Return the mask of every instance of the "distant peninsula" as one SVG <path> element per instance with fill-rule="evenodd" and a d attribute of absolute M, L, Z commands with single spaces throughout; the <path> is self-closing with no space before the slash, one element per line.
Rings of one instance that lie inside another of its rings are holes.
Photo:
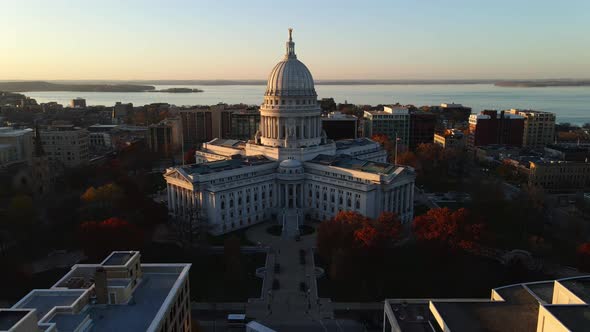
<path fill-rule="evenodd" d="M 576 80 L 565 79 L 561 80 L 525 80 L 503 81 L 495 82 L 494 86 L 505 87 L 577 87 L 590 86 L 590 80 Z"/>
<path fill-rule="evenodd" d="M 149 85 L 125 84 L 91 84 L 53 83 L 41 81 L 24 81 L 20 82 L 0 82 L 0 91 L 17 92 L 28 92 L 51 91 L 61 91 L 84 92 L 139 92 L 154 91 L 156 87 Z"/>
<path fill-rule="evenodd" d="M 154 90 L 149 91 L 152 92 L 156 92 L 175 93 L 196 93 L 203 92 L 203 90 L 194 88 L 166 88 L 168 89 Z"/>

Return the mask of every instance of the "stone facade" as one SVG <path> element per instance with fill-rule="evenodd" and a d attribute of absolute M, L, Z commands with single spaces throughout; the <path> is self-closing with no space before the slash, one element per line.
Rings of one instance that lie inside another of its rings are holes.
<path fill-rule="evenodd" d="M 295 215 L 301 225 L 304 216 L 321 220 L 333 217 L 341 210 L 356 211 L 373 219 L 383 211 L 393 211 L 399 214 L 403 222 L 409 222 L 413 215 L 413 200 L 415 173 L 413 169 L 384 163 L 388 156 L 378 143 L 366 138 L 335 141 L 328 139 L 322 128 L 321 109 L 318 103 L 312 76 L 306 66 L 296 58 L 292 37 L 290 32 L 285 58 L 272 69 L 260 111 L 260 127 L 252 139 L 246 142 L 234 140 L 215 139 L 203 144 L 202 150 L 196 152 L 197 164 L 167 169 L 165 176 L 168 186 L 169 213 L 182 221 L 193 218 L 197 210 L 207 218 L 208 230 L 214 234 L 222 234 L 266 220 L 285 220 L 287 215 Z"/>

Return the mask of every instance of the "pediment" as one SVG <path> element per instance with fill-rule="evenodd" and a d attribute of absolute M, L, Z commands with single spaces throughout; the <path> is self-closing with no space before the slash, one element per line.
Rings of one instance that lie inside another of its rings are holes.
<path fill-rule="evenodd" d="M 166 178 L 170 178 L 188 182 L 192 182 L 191 180 L 178 169 L 174 169 L 174 170 L 169 171 L 164 175 Z"/>

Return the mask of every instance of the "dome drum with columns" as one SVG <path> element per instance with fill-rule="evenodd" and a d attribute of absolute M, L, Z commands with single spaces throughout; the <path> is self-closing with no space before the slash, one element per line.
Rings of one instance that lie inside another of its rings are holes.
<path fill-rule="evenodd" d="M 197 164 L 167 169 L 165 176 L 168 186 L 168 212 L 178 220 L 193 219 L 195 209 L 206 215 L 210 233 L 223 234 L 260 222 L 268 220 L 282 224 L 284 234 L 293 234 L 304 221 L 304 215 L 321 221 L 333 217 L 340 211 L 355 211 L 374 219 L 383 211 L 397 212 L 403 222 L 410 222 L 413 216 L 413 199 L 415 174 L 411 168 L 387 164 L 387 154 L 379 144 L 366 138 L 338 141 L 328 140 L 322 128 L 321 109 L 318 103 L 312 75 L 306 66 L 297 58 L 291 28 L 284 58 L 271 70 L 263 102 L 260 107 L 260 126 L 254 137 L 244 145 L 236 145 L 234 140 L 215 139 L 203 144 L 202 149 L 196 152 Z"/>

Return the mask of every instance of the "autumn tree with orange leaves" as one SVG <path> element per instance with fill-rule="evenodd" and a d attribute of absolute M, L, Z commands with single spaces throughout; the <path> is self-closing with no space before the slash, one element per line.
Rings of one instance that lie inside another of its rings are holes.
<path fill-rule="evenodd" d="M 375 220 L 370 219 L 354 211 L 341 211 L 333 218 L 320 224 L 318 231 L 318 237 L 317 242 L 319 254 L 329 262 L 337 250 L 373 250 L 385 247 L 398 238 L 401 230 L 401 223 L 396 214 L 389 212 L 384 212 Z"/>
<path fill-rule="evenodd" d="M 416 238 L 420 241 L 452 249 L 463 249 L 468 250 L 477 248 L 482 237 L 484 225 L 471 215 L 468 210 L 463 208 L 455 211 L 445 208 L 430 209 L 426 214 L 416 217 L 413 222 L 412 228 Z"/>

